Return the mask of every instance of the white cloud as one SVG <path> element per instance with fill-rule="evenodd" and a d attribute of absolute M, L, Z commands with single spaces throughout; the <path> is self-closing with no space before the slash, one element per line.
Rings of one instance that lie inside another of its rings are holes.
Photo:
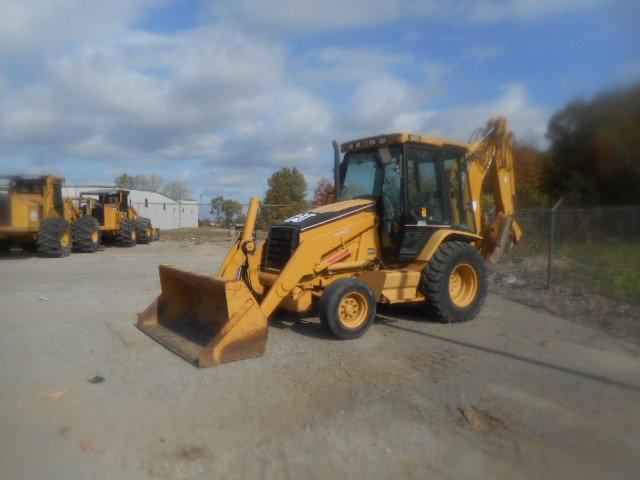
<path fill-rule="evenodd" d="M 560 1 L 556 0 L 478 0 L 476 1 L 467 1 L 464 8 L 470 20 L 480 22 L 493 22 L 506 19 L 513 19 L 525 21 L 532 21 L 547 16 L 557 15 L 590 7 L 602 2 L 599 0 L 564 0 Z"/>
<path fill-rule="evenodd" d="M 392 0 L 379 0 L 373 2 L 366 0 L 251 0 L 211 0 L 213 14 L 222 18 L 245 24 L 273 29 L 283 29 L 305 33 L 336 30 L 354 27 L 380 25 L 404 18 L 447 17 L 462 21 L 481 22 L 491 22 L 508 19 L 530 21 L 546 16 L 560 14 L 592 6 L 602 0 Z"/>
<path fill-rule="evenodd" d="M 473 45 L 468 51 L 470 57 L 480 62 L 483 62 L 500 56 L 504 54 L 506 50 L 504 47 L 494 46 L 485 46 Z"/>
<path fill-rule="evenodd" d="M 118 0 L 107 2 L 82 2 L 74 0 L 20 2 L 0 0 L 0 27 L 0 61 L 25 55 L 37 65 L 37 73 L 20 77 L 0 76 L 0 170 L 59 171 L 76 172 L 74 181 L 99 179 L 103 182 L 122 170 L 171 171 L 192 183 L 192 191 L 218 192 L 242 200 L 263 190 L 267 176 L 281 166 L 298 166 L 311 182 L 331 174 L 331 138 L 344 139 L 381 132 L 406 130 L 444 135 L 464 140 L 493 114 L 507 113 L 517 133 L 542 138 L 548 112 L 534 105 L 523 86 L 511 85 L 495 100 L 436 111 L 431 105 L 456 65 L 418 60 L 409 54 L 370 48 L 321 48 L 294 62 L 286 45 L 270 36 L 229 23 L 259 0 L 248 0 L 226 5 L 225 20 L 173 34 L 156 34 L 132 29 L 131 25 L 142 16 L 151 0 Z M 401 15 L 431 15 L 449 1 L 419 2 L 408 0 L 384 0 L 374 8 L 369 3 L 346 0 L 331 5 L 311 2 L 292 7 L 288 2 L 275 2 L 264 21 L 301 25 L 314 21 L 320 28 L 335 27 L 337 11 L 344 26 L 387 21 Z M 328 87 L 345 86 L 345 103 L 334 107 L 313 88 L 314 80 Z M 244 22 L 258 21 L 245 15 Z"/>
<path fill-rule="evenodd" d="M 547 109 L 533 103 L 525 87 L 518 83 L 505 86 L 501 95 L 494 99 L 488 101 L 459 106 L 421 116 L 418 111 L 413 117 L 409 116 L 405 117 L 405 121 L 413 120 L 415 122 L 403 124 L 406 130 L 435 135 L 462 141 L 468 141 L 471 134 L 475 129 L 482 126 L 492 117 L 500 115 L 506 117 L 510 123 L 510 127 L 518 139 L 544 143 L 544 135 L 551 112 Z"/>
<path fill-rule="evenodd" d="M 138 18 L 146 7 L 160 2 L 149 0 L 0 0 L 0 55 L 20 55 L 30 52 L 38 52 L 49 51 L 74 42 L 96 41 L 125 33 L 128 25 Z"/>

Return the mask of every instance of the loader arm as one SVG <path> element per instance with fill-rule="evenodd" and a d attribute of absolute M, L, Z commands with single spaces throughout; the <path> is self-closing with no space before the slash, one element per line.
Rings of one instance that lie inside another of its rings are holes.
<path fill-rule="evenodd" d="M 484 257 L 491 262 L 497 262 L 512 244 L 519 242 L 523 232 L 514 218 L 515 206 L 515 186 L 513 144 L 512 134 L 509 132 L 507 120 L 501 117 L 489 120 L 484 128 L 476 132 L 481 139 L 471 145 L 468 160 L 468 168 L 476 226 L 483 238 L 480 242 L 480 249 Z M 490 195 L 493 199 L 496 211 L 495 219 L 490 222 L 486 221 L 483 206 L 483 197 L 485 193 Z"/>
<path fill-rule="evenodd" d="M 268 331 L 268 319 L 274 311 L 301 281 L 320 276 L 335 265 L 326 259 L 327 255 L 335 256 L 337 250 L 341 255 L 348 250 L 347 246 L 366 232 L 378 227 L 372 212 L 329 224 L 318 229 L 300 244 L 282 270 L 269 270 L 266 276 L 274 280 L 261 283 L 261 248 L 256 248 L 253 236 L 260 201 L 254 198 L 250 204 L 244 231 L 225 259 L 217 277 L 179 269 L 171 265 L 159 265 L 162 294 L 145 311 L 138 315 L 138 328 L 184 358 L 201 367 L 262 355 L 265 349 Z M 347 262 L 352 269 L 362 268 L 376 257 L 371 253 L 357 261 Z"/>

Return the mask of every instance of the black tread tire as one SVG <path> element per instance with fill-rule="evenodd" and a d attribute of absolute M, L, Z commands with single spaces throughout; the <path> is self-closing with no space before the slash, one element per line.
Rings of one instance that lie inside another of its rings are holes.
<path fill-rule="evenodd" d="M 147 218 L 142 217 L 135 219 L 135 228 L 137 236 L 137 244 L 148 244 L 152 241 L 151 234 L 151 220 Z"/>
<path fill-rule="evenodd" d="M 99 248 L 101 241 L 100 227 L 98 220 L 93 217 L 88 216 L 84 217 L 80 217 L 73 226 L 73 250 L 78 252 L 89 253 L 96 252 Z M 97 240 L 94 241 L 94 233 L 97 232 Z"/>
<path fill-rule="evenodd" d="M 7 255 L 10 253 L 11 246 L 9 245 L 11 244 L 0 243 L 0 256 Z"/>
<path fill-rule="evenodd" d="M 477 315 L 486 299 L 488 284 L 486 264 L 479 252 L 469 243 L 458 241 L 450 241 L 442 244 L 436 252 L 422 274 L 422 291 L 427 297 L 427 313 L 441 323 L 457 323 L 469 321 Z M 469 264 L 475 269 L 478 276 L 478 292 L 474 301 L 468 307 L 462 308 L 458 307 L 452 303 L 449 292 L 449 281 L 452 271 L 463 262 Z"/>
<path fill-rule="evenodd" d="M 318 311 L 321 322 L 333 335 L 341 339 L 349 340 L 361 337 L 372 325 L 376 315 L 376 310 L 377 304 L 374 292 L 370 286 L 358 278 L 342 278 L 337 280 L 328 286 L 323 293 L 318 306 Z M 369 309 L 368 316 L 364 323 L 359 327 L 355 329 L 348 328 L 340 321 L 338 313 L 339 305 L 344 296 L 353 291 L 357 291 L 364 294 L 369 304 Z"/>
<path fill-rule="evenodd" d="M 37 242 L 35 243 L 29 242 L 25 242 L 20 245 L 23 251 L 24 251 L 31 254 L 37 253 L 39 249 L 38 246 Z"/>
<path fill-rule="evenodd" d="M 37 237 L 38 252 L 42 255 L 52 257 L 65 257 L 70 255 L 72 244 L 72 236 L 71 225 L 65 219 L 57 217 L 49 218 L 43 220 Z M 64 232 L 68 232 L 69 241 L 67 246 L 62 246 L 61 239 Z"/>
<path fill-rule="evenodd" d="M 133 220 L 126 219 L 122 221 L 120 226 L 116 233 L 115 239 L 118 245 L 124 247 L 131 247 L 135 246 L 136 242 L 136 234 Z"/>

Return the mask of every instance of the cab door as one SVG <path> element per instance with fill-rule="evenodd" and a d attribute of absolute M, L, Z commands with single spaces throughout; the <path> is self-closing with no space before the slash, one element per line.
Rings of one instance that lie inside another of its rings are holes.
<path fill-rule="evenodd" d="M 421 145 L 407 145 L 405 149 L 404 194 L 403 220 L 396 252 L 396 259 L 401 261 L 414 259 L 422 250 L 427 241 L 434 232 L 443 228 L 450 228 L 451 224 L 450 210 L 446 201 L 448 193 L 446 184 L 443 180 L 443 153 L 441 148 L 435 146 Z"/>

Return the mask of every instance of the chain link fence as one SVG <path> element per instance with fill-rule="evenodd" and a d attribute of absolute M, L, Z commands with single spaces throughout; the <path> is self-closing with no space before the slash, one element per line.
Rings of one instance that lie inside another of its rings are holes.
<path fill-rule="evenodd" d="M 577 289 L 586 292 L 595 293 L 640 305 L 640 206 L 622 207 L 538 209 L 522 209 L 517 212 L 516 217 L 524 232 L 523 239 L 502 261 L 495 269 L 505 274 L 507 281 L 517 286 L 527 285 L 534 288 L 549 289 L 557 286 Z"/>
<path fill-rule="evenodd" d="M 517 211 L 516 218 L 523 230 L 523 239 L 496 265 L 492 265 L 491 269 L 500 276 L 507 286 L 520 287 L 525 286 L 544 290 L 556 287 L 566 287 L 640 305 L 640 206 L 623 207 L 569 208 L 548 209 L 544 208 L 522 209 Z M 211 204 L 203 203 L 199 205 L 201 212 L 201 222 L 206 227 L 188 233 L 190 240 L 212 241 L 230 243 L 235 241 L 243 224 L 225 222 L 223 216 L 218 220 L 215 215 L 210 213 Z M 257 220 L 257 239 L 266 239 L 274 209 L 284 206 L 263 204 Z M 242 217 L 246 214 L 248 204 L 242 204 Z M 171 232 L 165 232 L 165 238 L 171 238 Z M 178 231 L 175 235 L 185 235 Z"/>
<path fill-rule="evenodd" d="M 220 243 L 230 244 L 236 241 L 240 232 L 244 225 L 244 219 L 246 215 L 249 204 L 240 204 L 242 210 L 239 216 L 230 221 L 225 218 L 224 212 L 216 213 L 211 211 L 212 207 L 210 203 L 197 203 L 200 209 L 198 224 L 200 228 L 184 230 L 168 231 L 163 232 L 163 238 L 170 240 L 185 239 L 204 242 L 209 241 Z M 297 208 L 292 205 L 283 205 L 261 204 L 260 209 L 256 223 L 256 239 L 261 240 L 266 239 L 270 227 L 275 216 L 276 209 L 280 214 L 282 208 Z"/>

